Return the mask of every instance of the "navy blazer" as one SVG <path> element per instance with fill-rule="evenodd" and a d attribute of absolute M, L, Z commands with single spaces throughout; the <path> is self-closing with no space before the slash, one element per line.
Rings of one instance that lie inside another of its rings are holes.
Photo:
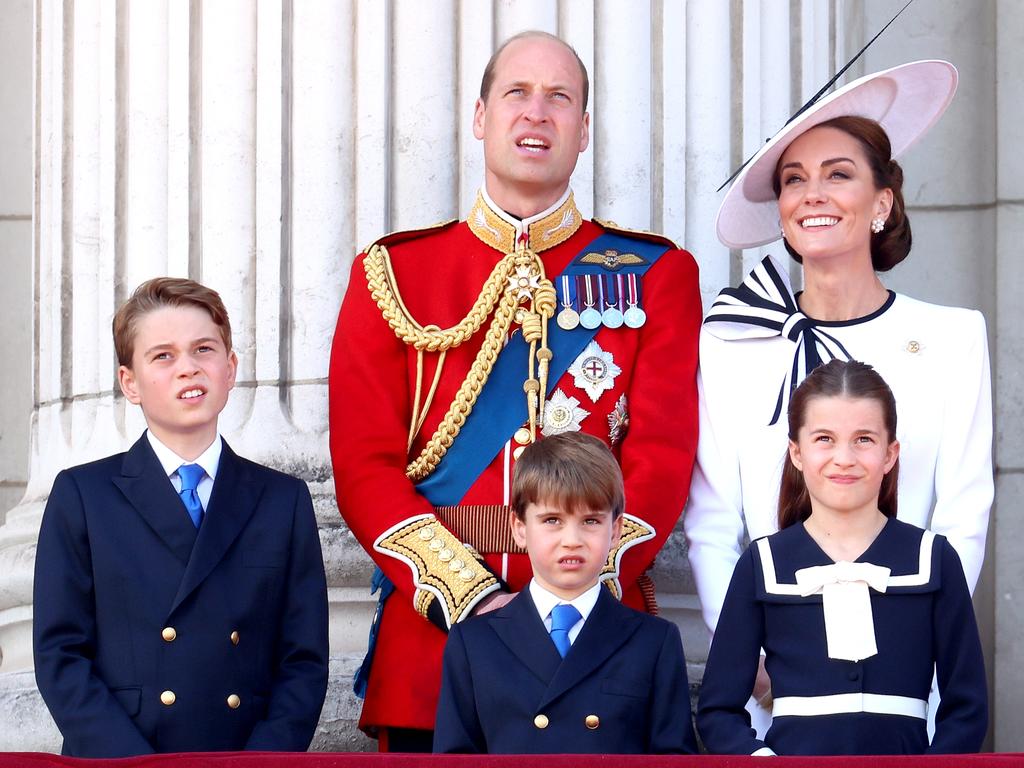
<path fill-rule="evenodd" d="M 62 471 L 56 478 L 43 515 L 37 551 L 34 590 L 34 654 L 37 685 L 64 738 L 63 754 L 87 757 L 112 757 L 157 752 L 258 749 L 298 751 L 308 749 L 324 699 L 328 673 L 327 593 L 319 536 L 308 489 L 302 481 L 236 456 L 225 442 L 206 514 L 198 533 L 144 434 L 128 452 Z"/>
<path fill-rule="evenodd" d="M 434 752 L 505 753 L 696 753 L 696 746 L 691 717 L 688 681 L 679 630 L 670 622 L 627 608 L 603 588 L 596 604 L 564 660 L 559 655 L 526 589 L 504 607 L 452 626 L 445 650 L 434 741 Z"/>

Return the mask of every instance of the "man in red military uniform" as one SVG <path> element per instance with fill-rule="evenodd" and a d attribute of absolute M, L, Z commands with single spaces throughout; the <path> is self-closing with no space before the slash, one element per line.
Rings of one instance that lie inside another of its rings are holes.
<path fill-rule="evenodd" d="M 532 32 L 513 37 L 495 53 L 485 71 L 474 119 L 474 134 L 484 142 L 486 181 L 466 221 L 383 237 L 356 260 L 337 326 L 330 369 L 330 439 L 339 507 L 349 527 L 386 578 L 379 622 L 360 726 L 381 738 L 382 750 L 429 749 L 447 627 L 476 613 L 496 607 L 531 580 L 528 557 L 512 541 L 508 506 L 512 471 L 523 445 L 557 432 L 580 429 L 608 441 L 622 464 L 628 505 L 621 544 L 610 554 L 602 577 L 608 589 L 635 608 L 654 610 L 653 586 L 645 573 L 676 522 L 685 502 L 697 438 L 696 365 L 701 310 L 696 266 L 691 256 L 656 235 L 629 232 L 581 218 L 568 185 L 579 154 L 590 143 L 586 69 L 569 45 L 547 34 Z"/>

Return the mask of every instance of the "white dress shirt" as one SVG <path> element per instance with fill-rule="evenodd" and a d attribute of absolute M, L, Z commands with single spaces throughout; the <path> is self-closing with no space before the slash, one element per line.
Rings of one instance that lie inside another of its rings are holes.
<path fill-rule="evenodd" d="M 547 631 L 551 630 L 551 611 L 557 604 L 572 604 L 582 616 L 568 632 L 568 638 L 570 645 L 574 643 L 589 615 L 596 604 L 601 586 L 599 582 L 572 600 L 567 601 L 552 593 L 539 585 L 535 579 L 531 579 L 528 587 L 530 594 Z"/>
<path fill-rule="evenodd" d="M 205 513 L 208 506 L 217 472 L 222 450 L 222 438 L 218 433 L 209 447 L 198 457 L 193 462 L 182 458 L 158 439 L 151 431 L 147 430 L 146 435 L 165 473 L 168 477 L 177 493 L 181 492 L 181 481 L 177 470 L 183 464 L 199 464 L 206 473 L 199 483 L 196 491 Z"/>

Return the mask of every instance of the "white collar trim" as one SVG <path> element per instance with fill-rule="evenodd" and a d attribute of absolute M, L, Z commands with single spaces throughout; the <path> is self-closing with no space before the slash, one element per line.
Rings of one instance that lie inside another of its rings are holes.
<path fill-rule="evenodd" d="M 932 553 L 935 536 L 934 531 L 924 530 L 920 544 L 918 569 L 916 573 L 888 577 L 888 587 L 907 587 L 927 584 L 931 578 Z M 768 538 L 762 538 L 756 542 L 760 557 L 766 593 L 777 595 L 801 596 L 801 587 L 797 584 L 780 583 L 777 578 L 775 566 L 770 543 Z"/>

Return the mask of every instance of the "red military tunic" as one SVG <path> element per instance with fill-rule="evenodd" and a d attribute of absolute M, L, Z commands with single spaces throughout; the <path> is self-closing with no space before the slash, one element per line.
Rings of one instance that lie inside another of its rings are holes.
<path fill-rule="evenodd" d="M 421 356 L 391 329 L 369 288 L 363 255 L 356 260 L 334 338 L 330 370 L 330 443 L 339 508 L 351 531 L 396 588 L 384 609 L 360 727 L 373 734 L 379 727 L 433 729 L 446 631 L 425 618 L 442 615 L 447 623 L 464 619 L 485 596 L 503 587 L 520 591 L 532 575 L 527 555 L 506 544 L 507 506 L 517 441 L 507 442 L 461 500 L 460 505 L 491 506 L 437 513 L 406 475 L 406 466 L 419 453 L 445 415 L 482 345 L 489 319 L 469 339 L 447 351 L 436 392 L 410 451 L 406 447 L 417 396 L 417 366 L 421 365 L 420 403 L 431 386 L 439 354 L 428 352 Z M 648 318 L 641 328 L 600 328 L 593 339 L 621 372 L 593 400 L 569 370 L 559 380 L 547 408 L 557 398 L 581 429 L 611 444 L 623 468 L 628 522 L 621 546 L 611 556 L 603 578 L 633 608 L 653 608 L 637 584 L 674 527 L 685 502 L 697 440 L 696 368 L 701 309 L 696 265 L 690 253 L 671 247 L 642 277 L 642 306 Z M 480 195 L 468 221 L 386 237 L 376 245 L 385 246 L 402 304 L 419 325 L 446 328 L 459 324 L 471 309 L 495 266 L 523 232 Z M 525 233 L 552 280 L 607 227 L 581 218 L 569 193 L 560 205 L 530 220 Z M 526 410 L 522 389 L 509 407 Z M 490 530 L 471 523 L 486 512 Z M 443 611 L 428 611 L 431 603 L 441 603 Z"/>

